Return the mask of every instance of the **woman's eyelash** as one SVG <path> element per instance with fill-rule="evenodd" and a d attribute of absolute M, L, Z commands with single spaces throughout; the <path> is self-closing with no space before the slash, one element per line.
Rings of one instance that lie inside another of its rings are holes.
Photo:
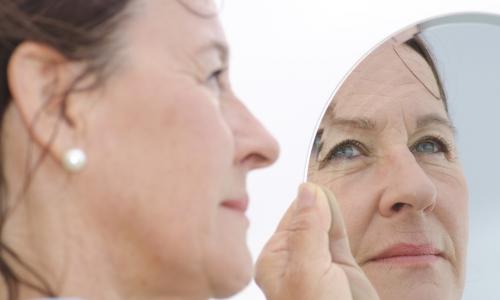
<path fill-rule="evenodd" d="M 409 148 L 413 151 L 414 151 L 419 143 L 428 142 L 434 142 L 439 146 L 441 150 L 440 152 L 442 152 L 445 154 L 449 154 L 453 149 L 453 145 L 445 138 L 441 136 L 437 135 L 433 136 L 429 135 L 430 136 L 425 136 L 421 138 Z"/>
<path fill-rule="evenodd" d="M 352 146 L 358 150 L 360 155 L 367 155 L 371 152 L 365 145 L 357 140 L 352 139 L 348 139 L 339 143 L 332 147 L 326 155 L 320 162 L 319 167 L 320 169 L 326 166 L 330 162 L 334 160 L 343 159 L 349 160 L 350 159 L 354 159 L 356 158 L 334 157 L 344 148 L 348 146 Z M 438 153 L 443 153 L 448 157 L 452 153 L 454 148 L 452 143 L 451 143 L 445 138 L 441 136 L 437 135 L 428 135 L 421 138 L 411 146 L 409 147 L 412 152 L 417 152 L 417 148 L 419 144 L 427 142 L 431 142 L 436 144 L 439 149 L 436 151 L 427 154 Z M 425 152 L 421 154 L 426 154 Z"/>
<path fill-rule="evenodd" d="M 343 148 L 347 146 L 354 146 L 362 155 L 366 155 L 369 152 L 367 148 L 360 142 L 356 140 L 351 139 L 347 139 L 337 144 L 333 147 L 331 149 L 327 154 L 323 160 L 321 161 L 320 165 L 323 166 L 330 161 L 335 159 L 334 156 Z"/>
<path fill-rule="evenodd" d="M 217 69 L 216 69 L 210 73 L 210 74 L 206 80 L 206 84 L 211 88 L 217 91 L 218 93 L 225 89 L 225 83 L 224 74 L 227 70 L 227 67 L 221 67 Z"/>
<path fill-rule="evenodd" d="M 209 79 L 215 78 L 219 78 L 225 70 L 226 69 L 221 68 L 219 69 L 218 69 L 214 71 L 210 74 Z"/>
<path fill-rule="evenodd" d="M 209 81 L 213 79 L 218 80 L 220 80 L 222 75 L 226 72 L 227 72 L 228 68 L 227 66 L 221 66 L 218 68 L 213 70 L 210 74 L 207 79 L 207 81 Z"/>
<path fill-rule="evenodd" d="M 339 143 L 332 148 L 332 152 L 336 150 L 338 151 L 341 148 L 349 145 L 353 145 L 355 146 L 364 152 L 365 152 L 365 146 L 360 142 L 356 140 L 352 139 L 348 139 Z"/>

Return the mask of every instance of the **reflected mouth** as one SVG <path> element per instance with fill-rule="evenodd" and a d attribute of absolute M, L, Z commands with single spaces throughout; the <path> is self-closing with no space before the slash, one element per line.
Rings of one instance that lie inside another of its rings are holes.
<path fill-rule="evenodd" d="M 248 207 L 249 201 L 247 197 L 243 197 L 245 198 L 227 200 L 223 202 L 222 203 L 221 205 L 225 208 L 233 210 L 243 214 L 247 211 Z"/>
<path fill-rule="evenodd" d="M 427 265 L 444 258 L 443 253 L 429 244 L 423 244 L 419 245 L 413 244 L 398 244 L 386 249 L 367 262 L 381 263 L 406 266 Z"/>

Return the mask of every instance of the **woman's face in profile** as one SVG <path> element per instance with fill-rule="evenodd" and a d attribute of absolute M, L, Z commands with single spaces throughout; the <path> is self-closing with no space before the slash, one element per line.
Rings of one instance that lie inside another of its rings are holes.
<path fill-rule="evenodd" d="M 118 65 L 104 87 L 84 95 L 93 106 L 87 117 L 85 135 L 89 162 L 85 170 L 77 176 L 81 190 L 74 191 L 85 199 L 83 208 L 108 248 L 102 249 L 114 264 L 128 267 L 129 272 L 122 279 L 144 278 L 146 273 L 150 281 L 139 283 L 160 290 L 193 294 L 193 282 L 201 297 L 226 296 L 240 290 L 252 277 L 252 263 L 246 244 L 246 231 L 249 223 L 244 214 L 248 201 L 246 186 L 246 175 L 250 170 L 269 165 L 277 158 L 277 143 L 254 118 L 232 92 L 228 79 L 228 50 L 222 30 L 216 17 L 202 17 L 177 1 L 150 0 L 134 2 L 130 18 L 116 35 L 123 47 L 114 55 Z"/>
<path fill-rule="evenodd" d="M 443 103 L 439 96 L 439 89 L 430 67 L 420 55 L 406 45 L 393 46 L 389 41 L 371 54 L 356 68 L 337 93 L 320 126 L 323 131 L 316 151 L 311 158 L 309 169 L 309 180 L 329 187 L 336 195 L 345 220 L 353 255 L 376 288 L 382 299 L 459 299 L 463 290 L 467 234 L 467 207 L 468 197 L 465 179 L 455 149 L 454 132 Z"/>

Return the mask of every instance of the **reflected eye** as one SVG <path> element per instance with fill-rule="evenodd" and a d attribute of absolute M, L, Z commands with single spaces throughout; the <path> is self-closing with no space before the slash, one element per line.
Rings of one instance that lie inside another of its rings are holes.
<path fill-rule="evenodd" d="M 411 148 L 413 152 L 424 154 L 448 153 L 450 152 L 448 144 L 444 139 L 437 137 L 425 137 L 418 142 L 413 146 Z"/>
<path fill-rule="evenodd" d="M 327 156 L 327 160 L 347 160 L 354 159 L 359 156 L 364 154 L 363 147 L 361 143 L 355 140 L 346 140 L 332 148 L 331 152 Z"/>
<path fill-rule="evenodd" d="M 425 141 L 427 142 L 420 143 L 416 145 L 415 150 L 417 152 L 430 153 L 434 153 L 441 152 L 441 147 L 436 143 L 432 141 Z"/>

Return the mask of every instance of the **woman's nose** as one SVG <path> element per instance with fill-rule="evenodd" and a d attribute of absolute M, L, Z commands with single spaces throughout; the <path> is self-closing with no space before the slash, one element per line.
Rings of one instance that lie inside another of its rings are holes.
<path fill-rule="evenodd" d="M 407 147 L 396 150 L 384 160 L 384 170 L 385 182 L 379 205 L 379 210 L 382 216 L 389 217 L 406 212 L 421 212 L 428 213 L 432 211 L 436 205 L 437 189 L 434 183 L 429 176 L 418 163 L 414 155 Z"/>
<path fill-rule="evenodd" d="M 242 166 L 248 170 L 266 167 L 274 163 L 277 159 L 279 155 L 279 148 L 278 143 L 276 140 L 239 100 L 234 102 L 236 112 L 233 116 L 231 123 L 232 130 L 235 137 L 235 149 L 236 153 L 235 158 L 235 163 Z"/>

